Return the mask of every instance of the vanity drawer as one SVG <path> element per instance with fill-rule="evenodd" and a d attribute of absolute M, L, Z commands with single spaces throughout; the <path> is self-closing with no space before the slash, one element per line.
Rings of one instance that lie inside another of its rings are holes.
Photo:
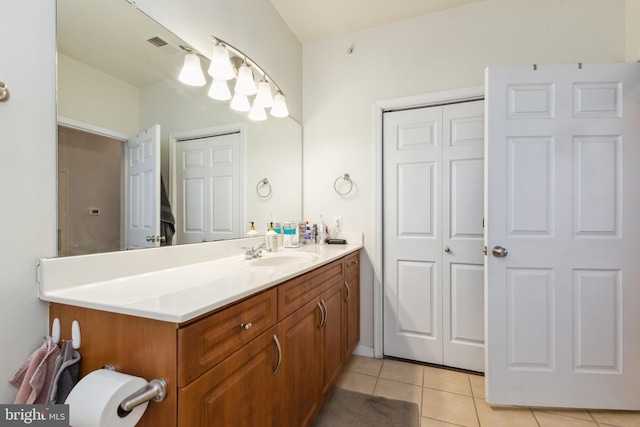
<path fill-rule="evenodd" d="M 343 260 L 338 260 L 303 275 L 286 282 L 278 286 L 278 321 L 282 320 L 295 311 L 337 283 L 342 285 L 344 278 L 344 273 Z"/>
<path fill-rule="evenodd" d="M 359 258 L 360 251 L 357 251 L 351 254 L 350 254 L 345 257 L 345 276 L 351 275 L 355 272 L 359 273 L 360 266 L 359 263 Z"/>
<path fill-rule="evenodd" d="M 178 386 L 183 387 L 212 367 L 271 327 L 276 324 L 277 310 L 277 289 L 273 288 L 215 313 L 185 327 L 178 330 Z"/>

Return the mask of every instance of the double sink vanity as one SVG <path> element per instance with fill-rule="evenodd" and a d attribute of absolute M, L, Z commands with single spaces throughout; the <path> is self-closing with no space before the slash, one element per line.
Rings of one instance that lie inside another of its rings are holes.
<path fill-rule="evenodd" d="M 313 245 L 263 254 L 258 258 L 245 259 L 243 247 L 258 247 L 265 238 L 256 238 L 65 258 L 39 260 L 38 275 L 41 299 L 50 303 L 50 319 L 60 318 L 63 339 L 70 339 L 72 321 L 78 320 L 81 331 L 81 377 L 107 364 L 115 365 L 116 370 L 148 379 L 161 378 L 167 382 L 167 397 L 160 403 L 151 402 L 138 426 L 306 426 L 311 424 L 331 387 L 359 341 L 359 253 L 362 246 L 362 234 L 344 233 L 347 245 Z"/>

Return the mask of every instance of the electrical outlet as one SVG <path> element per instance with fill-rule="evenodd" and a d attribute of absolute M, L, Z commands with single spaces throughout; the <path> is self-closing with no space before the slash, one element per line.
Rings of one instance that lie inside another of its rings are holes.
<path fill-rule="evenodd" d="M 333 227 L 336 232 L 339 232 L 343 230 L 342 216 L 338 215 L 334 216 L 333 217 Z"/>

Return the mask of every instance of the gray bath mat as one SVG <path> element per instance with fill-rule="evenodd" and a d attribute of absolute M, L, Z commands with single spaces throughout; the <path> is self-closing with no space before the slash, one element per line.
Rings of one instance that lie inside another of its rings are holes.
<path fill-rule="evenodd" d="M 419 427 L 420 419 L 418 405 L 410 402 L 388 399 L 383 397 L 367 395 L 335 387 L 331 391 L 312 426 L 317 427 Z"/>

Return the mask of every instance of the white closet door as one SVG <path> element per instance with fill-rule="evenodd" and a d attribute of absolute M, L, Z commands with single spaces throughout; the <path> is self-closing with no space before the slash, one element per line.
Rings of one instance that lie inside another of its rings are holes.
<path fill-rule="evenodd" d="M 484 258 L 483 254 L 484 234 L 483 220 L 484 206 L 484 100 L 443 106 L 444 127 L 443 132 L 443 246 L 443 329 L 444 333 L 443 348 L 444 365 L 484 372 Z"/>
<path fill-rule="evenodd" d="M 484 130 L 483 101 L 384 113 L 384 177 L 384 351 L 385 355 L 479 371 L 484 371 L 484 344 L 483 227 L 483 146 Z"/>
<path fill-rule="evenodd" d="M 440 108 L 419 109 L 385 113 L 383 141 L 384 249 L 384 354 L 414 360 L 442 364 L 442 186 L 442 112 Z"/>
<path fill-rule="evenodd" d="M 176 146 L 177 218 L 176 237 L 178 243 L 192 243 L 241 237 L 240 222 L 240 210 L 242 193 L 241 182 L 240 133 L 233 133 L 189 140 L 179 141 Z"/>
<path fill-rule="evenodd" d="M 630 409 L 640 409 L 640 309 L 640 264 L 637 259 L 640 249 L 640 200 L 637 187 L 640 180 L 640 64 L 608 64 L 576 66 L 503 67 L 489 68 L 487 74 L 487 181 L 486 205 L 488 255 L 487 260 L 487 399 L 492 404 Z"/>

